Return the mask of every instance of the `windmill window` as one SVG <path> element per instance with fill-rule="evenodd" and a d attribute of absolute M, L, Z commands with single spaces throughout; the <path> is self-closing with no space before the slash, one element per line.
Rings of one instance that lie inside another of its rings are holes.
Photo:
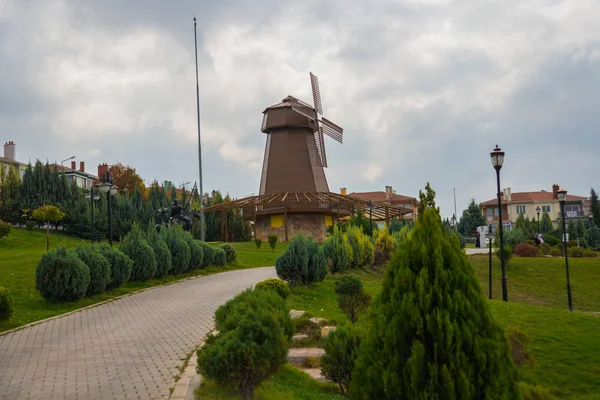
<path fill-rule="evenodd" d="M 284 215 L 280 214 L 281 215 L 272 215 L 270 218 L 270 227 L 272 228 L 276 228 L 283 227 L 284 225 Z"/>
<path fill-rule="evenodd" d="M 329 215 L 330 216 L 325 215 L 327 216 L 324 216 L 325 224 L 327 226 L 333 226 L 333 217 Z"/>

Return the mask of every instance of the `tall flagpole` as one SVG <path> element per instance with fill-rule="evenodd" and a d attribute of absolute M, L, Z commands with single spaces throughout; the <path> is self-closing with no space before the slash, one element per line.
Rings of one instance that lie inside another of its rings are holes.
<path fill-rule="evenodd" d="M 195 52 L 196 83 L 197 112 L 198 145 L 199 176 L 199 185 L 200 205 L 201 227 L 201 240 L 205 242 L 205 221 L 204 214 L 203 195 L 202 172 L 201 138 L 200 123 L 199 91 L 198 74 L 197 42 L 196 23 L 196 18 L 194 15 L 193 22 L 194 20 Z"/>

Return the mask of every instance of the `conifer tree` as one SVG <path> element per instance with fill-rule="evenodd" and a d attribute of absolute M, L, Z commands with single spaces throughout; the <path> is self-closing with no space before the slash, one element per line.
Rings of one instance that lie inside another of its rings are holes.
<path fill-rule="evenodd" d="M 590 211 L 592 214 L 593 218 L 593 222 L 596 227 L 600 227 L 600 200 L 599 200 L 597 192 L 592 188 L 590 194 Z"/>
<path fill-rule="evenodd" d="M 545 211 L 544 210 L 540 223 L 540 230 L 542 234 L 548 234 L 554 230 L 554 228 L 551 220 L 549 214 Z"/>
<path fill-rule="evenodd" d="M 579 238 L 583 238 L 586 230 L 582 219 L 580 218 L 579 217 L 576 228 L 577 232 L 577 237 Z"/>
<path fill-rule="evenodd" d="M 464 236 L 471 236 L 474 231 L 480 226 L 486 226 L 486 221 L 478 204 L 476 203 L 474 198 L 472 198 L 466 211 L 464 211 L 459 223 L 459 232 Z"/>
<path fill-rule="evenodd" d="M 481 286 L 456 238 L 443 234 L 439 213 L 430 209 L 421 214 L 410 236 L 399 244 L 399 248 L 386 270 L 382 290 L 372 308 L 368 335 L 361 345 L 350 388 L 350 399 L 520 399 L 517 371 L 510 357 L 508 345 L 502 329 L 493 319 L 482 292 Z"/>

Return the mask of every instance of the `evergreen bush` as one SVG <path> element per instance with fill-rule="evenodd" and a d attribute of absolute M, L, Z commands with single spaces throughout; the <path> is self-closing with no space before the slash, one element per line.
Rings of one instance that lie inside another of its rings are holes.
<path fill-rule="evenodd" d="M 274 316 L 270 314 L 268 310 L 249 310 L 247 314 L 240 316 L 235 329 L 210 336 L 203 347 L 197 352 L 198 356 L 197 372 L 203 376 L 216 382 L 220 385 L 231 387 L 239 393 L 244 400 L 250 400 L 255 389 L 261 382 L 275 373 L 279 367 L 285 363 L 288 349 L 288 342 Z"/>
<path fill-rule="evenodd" d="M 598 257 L 598 252 L 595 251 L 590 249 L 585 249 L 584 252 L 584 257 Z"/>
<path fill-rule="evenodd" d="M 561 257 L 562 255 L 561 249 L 560 249 L 553 247 L 550 251 L 550 255 L 553 257 Z"/>
<path fill-rule="evenodd" d="M 356 295 L 362 292 L 363 288 L 363 284 L 359 277 L 352 275 L 344 275 L 341 279 L 337 280 L 335 284 L 335 293 L 339 295 Z"/>
<path fill-rule="evenodd" d="M 361 239 L 363 247 L 363 266 L 371 266 L 374 262 L 374 254 L 375 248 L 369 237 L 363 233 L 363 235 Z"/>
<path fill-rule="evenodd" d="M 521 257 L 537 257 L 541 252 L 542 251 L 535 246 L 527 243 L 521 243 L 516 246 L 514 250 L 514 254 Z"/>
<path fill-rule="evenodd" d="M 382 250 L 375 248 L 374 251 L 374 259 L 372 265 L 375 267 L 379 267 L 384 265 L 388 260 L 385 254 Z"/>
<path fill-rule="evenodd" d="M 553 247 L 558 244 L 560 244 L 560 240 L 556 236 L 550 235 L 543 237 L 545 243 L 546 243 Z"/>
<path fill-rule="evenodd" d="M 9 319 L 13 312 L 13 300 L 9 290 L 3 287 L 0 287 L 0 319 Z"/>
<path fill-rule="evenodd" d="M 110 265 L 107 259 L 102 256 L 97 250 L 97 249 L 83 242 L 73 249 L 79 259 L 83 261 L 88 266 L 90 273 L 90 280 L 86 292 L 86 296 L 90 296 L 101 293 L 105 291 L 110 281 L 111 275 Z"/>
<path fill-rule="evenodd" d="M 551 253 L 550 252 L 552 248 L 552 246 L 547 243 L 543 243 L 539 245 L 540 250 L 543 255 L 547 255 Z"/>
<path fill-rule="evenodd" d="M 278 277 L 286 281 L 291 287 L 301 284 L 309 284 L 315 282 L 322 281 L 327 272 L 326 261 L 323 252 L 317 243 L 312 238 L 308 238 L 301 233 L 297 233 L 292 239 L 286 251 L 278 256 L 275 263 L 276 272 Z"/>
<path fill-rule="evenodd" d="M 573 248 L 568 248 L 568 256 L 574 258 L 580 258 L 584 256 L 584 249 L 580 247 L 571 247 Z"/>
<path fill-rule="evenodd" d="M 9 234 L 11 229 L 11 224 L 7 222 L 0 220 L 0 240 Z"/>
<path fill-rule="evenodd" d="M 157 268 L 153 278 L 159 278 L 168 275 L 172 269 L 172 258 L 171 253 L 166 242 L 164 241 L 151 223 L 146 233 L 146 239 L 151 248 L 153 249 L 155 256 Z"/>
<path fill-rule="evenodd" d="M 384 227 L 386 228 L 378 230 L 376 239 L 374 244 L 376 249 L 378 249 L 382 251 L 387 259 L 389 259 L 391 255 L 395 248 L 395 242 L 393 238 L 389 233 L 387 226 Z"/>
<path fill-rule="evenodd" d="M 226 263 L 226 253 L 223 249 L 219 248 L 213 248 L 213 264 L 216 266 L 224 266 Z"/>
<path fill-rule="evenodd" d="M 513 254 L 513 249 L 510 245 L 506 244 L 505 243 L 503 247 L 504 251 L 504 260 L 506 266 L 509 262 L 512 258 Z M 500 248 L 497 248 L 497 249 L 494 253 L 498 259 L 498 260 L 502 261 L 501 258 Z"/>
<path fill-rule="evenodd" d="M 267 279 L 256 284 L 255 289 L 258 290 L 269 290 L 273 291 L 283 298 L 284 300 L 288 298 L 291 293 L 288 283 L 280 279 L 272 278 Z"/>
<path fill-rule="evenodd" d="M 259 238 L 255 238 L 254 241 L 255 244 L 257 249 L 261 249 L 260 248 L 262 244 L 262 240 Z"/>
<path fill-rule="evenodd" d="M 184 239 L 189 247 L 190 251 L 190 258 L 188 270 L 192 270 L 202 268 L 205 266 L 204 261 L 204 256 L 203 247 L 199 243 L 195 241 L 191 233 L 182 230 Z"/>
<path fill-rule="evenodd" d="M 494 321 L 481 289 L 481 285 L 457 239 L 443 234 L 441 220 L 436 208 L 427 208 L 421 213 L 409 239 L 401 243 L 386 270 L 382 289 L 371 310 L 368 335 L 361 344 L 349 391 L 351 399 L 433 399 L 446 398 L 469 399 L 520 399 L 517 371 L 511 359 L 508 344 L 502 327 Z"/>
<path fill-rule="evenodd" d="M 203 263 L 203 267 L 214 265 L 215 249 L 211 246 L 204 242 L 199 242 L 200 246 L 202 247 L 204 256 Z"/>
<path fill-rule="evenodd" d="M 87 265 L 77 257 L 76 253 L 68 252 L 65 246 L 59 245 L 56 249 L 45 254 L 41 257 L 36 269 L 36 288 L 42 297 L 51 302 L 72 301 L 76 301 L 82 298 L 85 294 L 90 281 L 90 271 Z"/>
<path fill-rule="evenodd" d="M 347 397 L 352 374 L 356 359 L 358 355 L 361 339 L 360 335 L 356 327 L 352 326 L 341 326 L 329 333 L 326 339 L 324 347 L 325 352 L 320 361 L 322 374 L 328 379 L 338 385 L 343 395 Z"/>
<path fill-rule="evenodd" d="M 504 237 L 504 242 L 505 246 L 508 245 L 512 247 L 514 249 L 518 244 L 523 243 L 526 241 L 525 235 L 522 230 L 516 228 L 507 232 L 505 231 L 503 235 Z M 498 242 L 499 244 L 499 239 Z"/>
<path fill-rule="evenodd" d="M 364 266 L 364 243 L 360 236 L 362 232 L 359 227 L 353 226 L 349 226 L 346 231 L 346 238 L 349 245 L 351 249 L 352 259 L 350 265 L 351 268 L 358 268 Z"/>
<path fill-rule="evenodd" d="M 154 251 L 147 241 L 138 224 L 134 223 L 131 230 L 122 241 L 119 249 L 134 262 L 130 279 L 132 281 L 146 281 L 153 278 L 155 276 L 157 269 L 156 257 Z"/>
<path fill-rule="evenodd" d="M 334 229 L 334 233 L 328 237 L 322 247 L 325 255 L 329 260 L 332 274 L 339 272 L 342 272 L 350 268 L 353 257 L 352 253 L 352 249 L 348 243 L 348 239 L 340 229 L 336 226 Z"/>
<path fill-rule="evenodd" d="M 111 274 L 107 289 L 117 288 L 130 279 L 134 262 L 127 255 L 105 243 L 98 245 L 97 249 L 102 256 L 109 262 Z"/>
<path fill-rule="evenodd" d="M 235 249 L 231 244 L 227 243 L 224 243 L 218 246 L 226 252 L 226 259 L 228 263 L 233 261 L 235 260 L 237 255 Z"/>
<path fill-rule="evenodd" d="M 356 323 L 358 319 L 358 315 L 367 309 L 371 299 L 370 295 L 364 292 L 362 281 L 356 276 L 346 275 L 336 282 L 335 287 L 335 291 L 338 296 L 338 305 L 348 317 L 352 324 Z"/>
<path fill-rule="evenodd" d="M 171 274 L 176 275 L 183 273 L 189 268 L 191 257 L 191 250 L 183 234 L 182 228 L 178 225 L 161 229 L 160 234 L 160 238 L 166 242 L 172 257 L 172 265 Z"/>
<path fill-rule="evenodd" d="M 273 234 L 268 236 L 268 243 L 271 248 L 273 252 L 278 242 L 278 236 Z"/>

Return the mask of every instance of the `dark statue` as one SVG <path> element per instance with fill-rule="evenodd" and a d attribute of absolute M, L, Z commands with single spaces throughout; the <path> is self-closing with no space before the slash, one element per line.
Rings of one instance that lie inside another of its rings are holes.
<path fill-rule="evenodd" d="M 158 232 L 163 224 L 167 226 L 173 224 L 180 224 L 184 230 L 189 231 L 192 229 L 193 221 L 194 218 L 200 219 L 200 214 L 195 210 L 190 211 L 185 215 L 181 215 L 185 208 L 180 205 L 176 198 L 172 203 L 170 217 L 168 214 L 168 209 L 165 207 L 160 208 L 157 215 L 155 217 L 155 227 Z"/>

